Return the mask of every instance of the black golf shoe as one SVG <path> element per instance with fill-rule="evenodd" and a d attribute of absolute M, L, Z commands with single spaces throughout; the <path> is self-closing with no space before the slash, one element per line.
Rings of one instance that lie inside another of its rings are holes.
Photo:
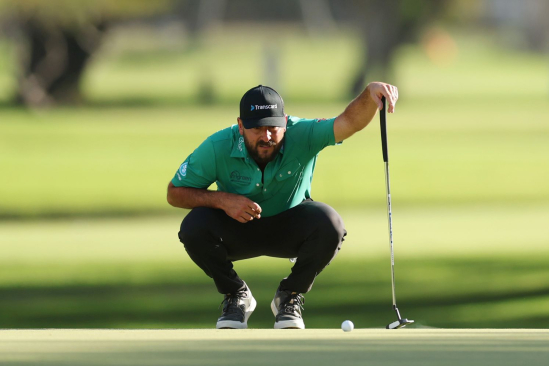
<path fill-rule="evenodd" d="M 274 329 L 305 329 L 305 327 L 301 312 L 304 308 L 303 307 L 305 299 L 302 294 L 289 291 L 282 291 L 278 289 L 271 304 L 271 308 L 275 317 Z"/>
<path fill-rule="evenodd" d="M 223 311 L 222 316 L 218 318 L 216 326 L 217 329 L 247 329 L 247 321 L 256 307 L 256 301 L 253 297 L 251 292 L 246 284 L 246 288 L 233 294 L 226 294 L 222 303 L 223 307 Z"/>

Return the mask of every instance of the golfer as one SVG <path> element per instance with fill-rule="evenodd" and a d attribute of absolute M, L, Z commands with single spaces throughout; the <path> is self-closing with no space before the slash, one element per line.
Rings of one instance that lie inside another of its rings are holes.
<path fill-rule="evenodd" d="M 219 292 L 224 295 L 222 316 L 217 321 L 216 328 L 243 329 L 257 304 L 250 289 L 233 268 L 233 262 L 263 256 L 282 258 L 297 258 L 290 274 L 280 282 L 271 305 L 275 318 L 274 329 L 305 329 L 302 313 L 304 299 L 303 294 L 310 290 L 317 275 L 330 263 L 340 250 L 346 233 L 341 217 L 332 207 L 311 199 L 311 184 L 318 153 L 326 147 L 339 143 L 366 127 L 382 106 L 381 97 L 387 98 L 388 112 L 393 113 L 399 92 L 395 86 L 374 81 L 335 119 L 306 119 L 285 115 L 283 98 L 270 87 L 260 85 L 247 91 L 240 100 L 240 114 L 236 124 L 213 134 L 186 158 L 169 184 L 167 199 L 172 206 L 192 209 L 182 222 L 179 237 L 191 259 L 213 280 Z M 217 192 L 207 189 L 214 181 L 217 185 Z"/>

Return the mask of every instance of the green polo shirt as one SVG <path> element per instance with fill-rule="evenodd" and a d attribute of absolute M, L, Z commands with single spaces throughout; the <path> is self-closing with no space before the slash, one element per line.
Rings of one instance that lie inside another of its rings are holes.
<path fill-rule="evenodd" d="M 233 193 L 245 196 L 260 205 L 264 217 L 272 216 L 298 205 L 304 200 L 311 197 L 311 184 L 318 153 L 326 146 L 335 145 L 335 140 L 333 126 L 335 119 L 305 119 L 289 116 L 284 144 L 274 160 L 268 163 L 263 173 L 249 154 L 237 125 L 219 131 L 207 138 L 181 165 L 171 182 L 176 186 L 207 189 L 215 181 L 218 191 Z"/>

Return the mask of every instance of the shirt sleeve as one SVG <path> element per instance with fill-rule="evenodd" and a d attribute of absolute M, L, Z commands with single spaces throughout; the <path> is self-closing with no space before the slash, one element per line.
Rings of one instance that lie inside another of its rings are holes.
<path fill-rule="evenodd" d="M 323 149 L 328 146 L 332 146 L 336 144 L 334 132 L 334 122 L 336 117 L 328 119 L 324 119 L 304 120 L 310 125 L 309 138 L 310 151 L 316 154 Z"/>
<path fill-rule="evenodd" d="M 178 187 L 207 188 L 216 181 L 216 166 L 215 153 L 212 142 L 206 139 L 192 154 L 191 153 L 181 165 L 172 180 L 172 184 Z"/>

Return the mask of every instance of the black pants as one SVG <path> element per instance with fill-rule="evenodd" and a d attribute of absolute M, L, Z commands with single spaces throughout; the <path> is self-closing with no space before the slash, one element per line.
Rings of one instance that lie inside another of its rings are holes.
<path fill-rule="evenodd" d="M 280 282 L 281 289 L 304 293 L 310 290 L 316 277 L 332 260 L 340 249 L 346 233 L 342 219 L 334 209 L 324 203 L 308 200 L 293 208 L 271 217 L 265 217 L 246 223 L 241 223 L 227 216 L 224 211 L 203 207 L 194 208 L 182 222 L 179 237 L 191 259 L 214 281 L 219 292 L 223 294 L 232 293 L 244 287 L 244 283 L 233 269 L 233 261 L 263 256 L 283 258 L 298 258 L 289 276 Z"/>

